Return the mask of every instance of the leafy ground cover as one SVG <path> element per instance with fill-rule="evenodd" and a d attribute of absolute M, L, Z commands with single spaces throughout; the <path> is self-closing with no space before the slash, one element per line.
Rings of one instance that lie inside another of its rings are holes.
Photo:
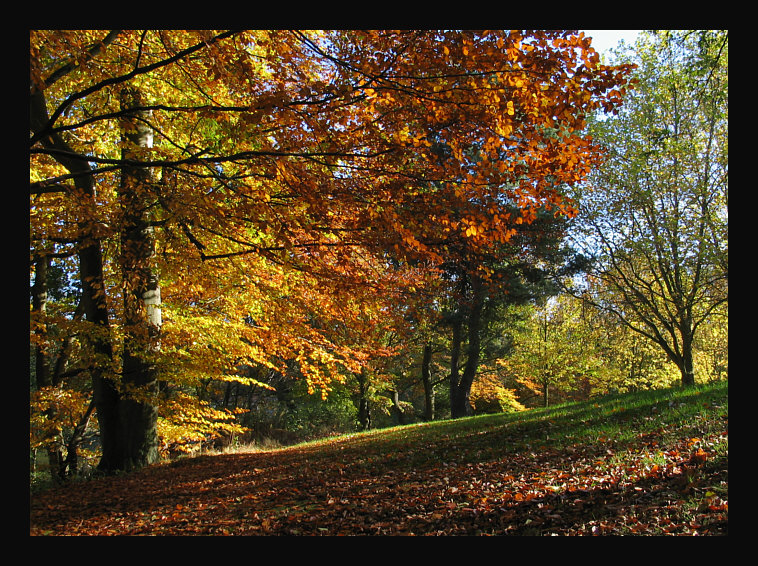
<path fill-rule="evenodd" d="M 728 522 L 728 405 L 727 382 L 687 390 L 676 389 L 612 397 L 515 414 L 492 415 L 402 427 L 340 437 L 272 451 L 198 456 L 114 477 L 100 478 L 31 495 L 31 535 L 667 535 L 727 535 Z"/>

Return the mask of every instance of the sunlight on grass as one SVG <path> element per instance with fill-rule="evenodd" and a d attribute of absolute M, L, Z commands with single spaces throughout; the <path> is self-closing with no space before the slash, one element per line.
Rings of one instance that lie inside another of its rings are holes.
<path fill-rule="evenodd" d="M 585 443 L 625 443 L 647 432 L 662 431 L 683 421 L 701 421 L 705 429 L 711 416 L 724 416 L 728 414 L 727 392 L 728 382 L 717 382 L 689 389 L 675 388 L 601 397 L 582 402 L 572 402 L 545 408 L 537 408 L 522 412 L 481 415 L 457 419 L 448 419 L 338 435 L 313 440 L 290 446 L 283 446 L 273 440 L 264 439 L 252 444 L 230 446 L 217 453 L 239 454 L 288 450 L 314 450 L 349 447 L 355 449 L 371 445 L 376 451 L 396 452 L 422 445 L 432 449 L 437 442 L 468 442 L 479 447 L 481 456 L 492 453 L 553 446 L 559 447 Z M 726 442 L 712 448 L 726 453 L 728 447 Z M 503 443 L 497 443 L 496 438 L 503 438 Z M 693 438 L 697 437 L 697 430 L 693 430 Z"/>
<path fill-rule="evenodd" d="M 287 447 L 263 441 L 147 469 L 142 472 L 93 481 L 78 492 L 60 491 L 34 494 L 35 533 L 130 534 L 501 534 L 726 534 L 728 526 L 728 413 L 727 382 L 687 390 L 673 389 L 612 396 L 517 413 L 484 415 L 330 437 Z M 132 509 L 126 516 L 108 503 L 114 497 Z M 103 507 L 101 514 L 91 515 L 91 509 Z"/>

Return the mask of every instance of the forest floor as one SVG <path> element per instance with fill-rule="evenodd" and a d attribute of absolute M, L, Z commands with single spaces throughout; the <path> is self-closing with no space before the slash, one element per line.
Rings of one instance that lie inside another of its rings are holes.
<path fill-rule="evenodd" d="M 558 407 L 407 426 L 333 438 L 271 451 L 197 456 L 151 467 L 138 472 L 84 481 L 31 494 L 30 535 L 629 535 L 728 535 L 728 405 L 727 382 L 686 390 L 677 389 L 611 397 Z"/>

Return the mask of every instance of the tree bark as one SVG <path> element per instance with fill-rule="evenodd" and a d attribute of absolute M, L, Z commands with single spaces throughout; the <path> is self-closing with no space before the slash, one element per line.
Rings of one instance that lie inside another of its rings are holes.
<path fill-rule="evenodd" d="M 32 290 L 32 312 L 37 313 L 41 316 L 45 315 L 47 308 L 47 302 L 48 292 L 47 283 L 48 271 L 50 264 L 50 257 L 47 255 L 41 255 L 36 257 L 35 262 L 35 280 Z M 43 387 L 52 385 L 50 364 L 45 345 L 37 345 L 35 355 L 35 367 L 36 385 L 38 389 Z M 47 332 L 42 327 L 38 327 L 35 332 L 39 338 L 41 343 L 45 344 L 47 340 Z"/>
<path fill-rule="evenodd" d="M 127 470 L 146 466 L 158 460 L 157 410 L 155 404 L 158 387 L 157 369 L 153 358 L 158 351 L 161 326 L 161 305 L 159 277 L 153 265 L 154 235 L 150 220 L 150 211 L 154 200 L 150 195 L 150 171 L 144 167 L 125 165 L 131 161 L 139 159 L 139 152 L 152 147 L 152 133 L 146 121 L 149 115 L 138 108 L 142 106 L 139 90 L 124 88 L 121 94 L 122 110 L 130 111 L 125 122 L 122 177 L 120 188 L 120 198 L 123 214 L 120 263 L 122 268 L 124 312 L 124 347 L 122 380 L 124 387 L 119 416 L 123 443 L 122 468 Z"/>
<path fill-rule="evenodd" d="M 682 385 L 685 387 L 695 386 L 694 362 L 693 358 L 692 337 L 686 337 L 683 346 L 682 365 L 679 367 L 682 375 Z"/>
<path fill-rule="evenodd" d="M 666 343 L 659 343 L 667 353 L 672 362 L 676 365 L 680 372 L 681 378 L 681 386 L 688 387 L 695 385 L 695 378 L 693 352 L 693 345 L 695 332 L 689 319 L 678 322 L 679 335 L 681 338 L 681 345 L 677 345 L 676 340 L 671 340 L 675 347 L 671 347 Z"/>

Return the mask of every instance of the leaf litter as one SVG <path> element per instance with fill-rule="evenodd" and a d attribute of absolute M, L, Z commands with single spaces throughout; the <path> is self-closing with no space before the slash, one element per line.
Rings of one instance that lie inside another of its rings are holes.
<path fill-rule="evenodd" d="M 728 530 L 728 453 L 722 448 L 728 443 L 727 418 L 710 421 L 705 434 L 689 437 L 686 426 L 676 435 L 670 428 L 641 432 L 623 443 L 607 436 L 593 443 L 548 443 L 525 450 L 523 433 L 518 427 L 484 428 L 461 434 L 430 436 L 421 428 L 350 437 L 265 452 L 199 456 L 151 467 L 134 473 L 73 484 L 31 495 L 31 535 L 448 535 L 726 535 Z"/>

